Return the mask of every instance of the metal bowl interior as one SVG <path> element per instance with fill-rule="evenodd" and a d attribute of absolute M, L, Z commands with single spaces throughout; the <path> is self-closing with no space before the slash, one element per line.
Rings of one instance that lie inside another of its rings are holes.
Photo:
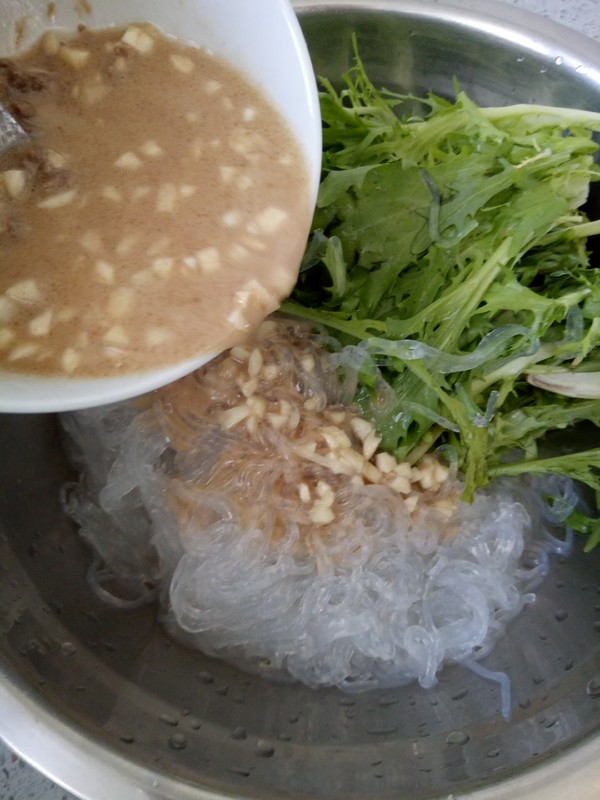
<path fill-rule="evenodd" d="M 50 416 L 0 416 L 0 686 L 0 733 L 16 750 L 57 781 L 89 800 L 129 798 L 307 798 L 429 798 L 474 791 L 478 797 L 531 797 L 524 789 L 516 795 L 514 781 L 583 743 L 597 748 L 594 738 L 600 719 L 600 552 L 557 560 L 535 603 L 514 622 L 508 635 L 485 661 L 487 667 L 509 673 L 513 691 L 511 720 L 501 718 L 498 687 L 457 666 L 444 669 L 435 688 L 425 691 L 416 686 L 351 696 L 332 690 L 315 692 L 298 685 L 272 684 L 171 642 L 157 623 L 154 607 L 121 613 L 98 602 L 85 581 L 89 555 L 60 509 L 59 488 L 71 475 L 62 453 L 57 418 Z M 481 1 L 444 6 L 433 2 L 356 2 L 296 3 L 317 73 L 336 81 L 352 62 L 351 34 L 356 31 L 366 67 L 376 83 L 399 89 L 451 94 L 453 78 L 479 103 L 536 102 L 600 109 L 600 57 L 589 41 L 530 15 Z"/>

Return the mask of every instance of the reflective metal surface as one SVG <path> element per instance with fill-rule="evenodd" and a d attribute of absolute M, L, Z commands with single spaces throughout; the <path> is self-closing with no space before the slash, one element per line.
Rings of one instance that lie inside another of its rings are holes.
<path fill-rule="evenodd" d="M 402 798 L 459 797 L 472 792 L 479 798 L 565 797 L 565 772 L 574 769 L 590 778 L 577 799 L 600 796 L 593 768 L 600 752 L 596 736 L 600 721 L 600 553 L 557 561 L 536 602 L 512 625 L 510 634 L 486 661 L 488 668 L 508 671 L 514 688 L 511 722 L 501 719 L 498 688 L 455 666 L 444 671 L 436 688 L 426 691 L 413 687 L 349 697 L 335 691 L 315 692 L 300 686 L 272 685 L 172 643 L 155 623 L 154 608 L 121 613 L 98 603 L 84 581 L 89 556 L 59 509 L 59 487 L 68 476 L 54 417 L 0 415 L 0 735 L 47 774 L 89 800 L 256 798 Z M 600 54 L 592 42 L 542 20 L 486 1 L 454 3 L 384 1 L 296 3 L 318 74 L 336 78 L 351 64 L 351 32 L 357 32 L 363 57 L 376 84 L 449 93 L 453 77 L 480 103 L 529 101 L 573 105 L 600 110 Z"/>
<path fill-rule="evenodd" d="M 25 140 L 26 136 L 25 132 L 14 117 L 7 109 L 0 105 L 0 155 Z"/>

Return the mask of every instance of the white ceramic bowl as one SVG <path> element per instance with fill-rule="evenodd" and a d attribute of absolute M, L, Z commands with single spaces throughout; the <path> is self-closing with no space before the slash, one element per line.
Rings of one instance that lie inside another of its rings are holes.
<path fill-rule="evenodd" d="M 45 0 L 2 0 L 0 7 L 0 56 L 9 56 L 29 47 L 49 26 L 72 30 L 80 23 L 99 28 L 143 21 L 152 23 L 165 33 L 192 44 L 206 48 L 229 61 L 259 87 L 281 113 L 296 136 L 305 156 L 310 182 L 311 200 L 315 200 L 320 174 L 321 152 L 321 126 L 315 77 L 302 33 L 288 0 L 179 0 L 173 3 L 162 0 L 92 0 L 88 3 L 58 0 L 51 5 Z M 153 371 L 111 378 L 39 377 L 0 371 L 0 412 L 39 412 L 62 411 L 99 405 L 135 396 L 167 384 L 207 362 L 215 353 Z M 54 10 L 49 18 L 48 9 L 53 6 Z"/>

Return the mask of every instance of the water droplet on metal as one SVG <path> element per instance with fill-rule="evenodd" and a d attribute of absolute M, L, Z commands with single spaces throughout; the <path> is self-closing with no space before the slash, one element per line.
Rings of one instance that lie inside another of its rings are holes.
<path fill-rule="evenodd" d="M 211 684 L 214 682 L 214 678 L 212 674 L 208 671 L 203 671 L 199 673 L 198 678 L 201 683 L 207 684 Z"/>
<path fill-rule="evenodd" d="M 543 74 L 547 73 L 548 69 L 548 68 L 544 66 L 539 69 L 540 73 Z"/>
<path fill-rule="evenodd" d="M 555 64 L 558 66 L 562 65 L 564 61 L 564 59 L 560 56 L 559 56 L 555 58 Z"/>
<path fill-rule="evenodd" d="M 364 731 L 368 734 L 374 736 L 384 736 L 393 734 L 398 731 L 398 725 L 392 725 L 388 726 L 374 728 L 368 728 Z"/>
<path fill-rule="evenodd" d="M 169 738 L 168 742 L 170 747 L 175 750 L 179 751 L 185 749 L 187 745 L 187 739 L 183 734 L 179 733 L 175 733 Z"/>
<path fill-rule="evenodd" d="M 124 734 L 119 737 L 120 741 L 126 744 L 131 744 L 135 743 L 135 738 L 133 734 Z"/>
<path fill-rule="evenodd" d="M 596 620 L 593 624 L 593 630 L 596 632 L 600 632 L 600 620 Z"/>
<path fill-rule="evenodd" d="M 233 729 L 231 734 L 232 738 L 236 740 L 243 740 L 247 738 L 247 734 L 246 729 L 242 726 L 238 726 Z"/>
<path fill-rule="evenodd" d="M 560 609 L 555 612 L 555 619 L 559 622 L 563 622 L 567 620 L 569 615 L 567 611 L 563 609 Z"/>
<path fill-rule="evenodd" d="M 179 723 L 179 719 L 172 715 L 167 713 L 163 713 L 158 718 L 160 722 L 168 726 L 172 727 L 176 727 Z"/>
<path fill-rule="evenodd" d="M 425 754 L 425 749 L 422 743 L 418 741 L 413 741 L 412 748 L 413 756 L 418 759 L 422 759 Z"/>
<path fill-rule="evenodd" d="M 71 641 L 66 641 L 61 644 L 60 649 L 60 654 L 65 657 L 69 657 L 75 655 L 77 651 L 75 646 Z"/>
<path fill-rule="evenodd" d="M 446 745 L 457 746 L 463 746 L 467 744 L 470 739 L 469 735 L 462 731 L 452 731 L 447 735 L 446 740 Z"/>
<path fill-rule="evenodd" d="M 453 700 L 460 700 L 465 698 L 468 694 L 468 689 L 466 688 L 452 695 L 451 698 Z"/>
<path fill-rule="evenodd" d="M 28 653 L 32 654 L 33 653 L 41 655 L 45 655 L 47 651 L 45 644 L 40 640 L 36 638 L 32 638 L 27 644 L 25 654 Z"/>
<path fill-rule="evenodd" d="M 522 63 L 525 59 L 525 57 L 523 56 L 518 56 L 516 59 L 517 63 Z"/>
<path fill-rule="evenodd" d="M 246 778 L 250 776 L 251 772 L 250 768 L 238 767 L 232 766 L 234 767 L 227 767 L 228 771 L 236 775 Z"/>
<path fill-rule="evenodd" d="M 275 753 L 275 748 L 267 741 L 262 740 L 258 740 L 255 747 L 255 754 L 259 756 L 264 758 L 268 758 L 272 757 Z"/>
<path fill-rule="evenodd" d="M 493 759 L 497 758 L 500 754 L 501 750 L 498 748 L 490 751 L 486 754 L 487 759 L 488 758 Z"/>
<path fill-rule="evenodd" d="M 588 683 L 586 687 L 586 692 L 590 698 L 600 698 L 600 674 L 591 679 Z"/>

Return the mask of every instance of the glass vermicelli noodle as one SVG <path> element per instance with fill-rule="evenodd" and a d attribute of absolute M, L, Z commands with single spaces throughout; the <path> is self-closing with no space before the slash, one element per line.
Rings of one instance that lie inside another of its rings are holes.
<path fill-rule="evenodd" d="M 335 686 L 347 691 L 398 686 L 415 680 L 430 688 L 445 662 L 473 664 L 491 650 L 509 623 L 535 596 L 534 591 L 549 569 L 549 555 L 568 552 L 570 543 L 561 526 L 577 501 L 572 485 L 559 477 L 500 480 L 478 493 L 472 504 L 460 501 L 461 484 L 455 470 L 431 454 L 412 466 L 378 450 L 380 441 L 372 425 L 339 400 L 351 394 L 352 373 L 338 352 L 331 354 L 305 324 L 276 317 L 266 321 L 248 343 L 226 352 L 201 370 L 141 400 L 63 415 L 71 457 L 81 473 L 79 482 L 65 487 L 64 504 L 95 554 L 89 577 L 93 589 L 105 600 L 123 609 L 158 600 L 162 621 L 171 634 L 191 646 L 267 676 L 294 678 L 312 687 Z"/>

